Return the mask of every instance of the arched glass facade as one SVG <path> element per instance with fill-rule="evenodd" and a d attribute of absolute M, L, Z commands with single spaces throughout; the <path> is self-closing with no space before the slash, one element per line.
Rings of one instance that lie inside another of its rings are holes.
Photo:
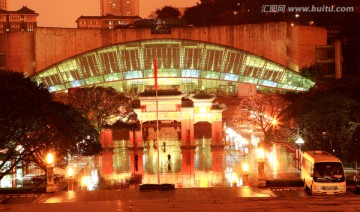
<path fill-rule="evenodd" d="M 34 76 L 36 80 L 46 85 L 51 92 L 62 91 L 72 88 L 95 85 L 110 86 L 124 92 L 141 92 L 148 87 L 152 88 L 154 84 L 153 63 L 155 57 L 157 62 L 158 72 L 158 83 L 160 88 L 178 88 L 186 93 L 201 90 L 216 93 L 222 92 L 237 93 L 238 83 L 246 83 L 275 88 L 297 91 L 307 91 L 314 85 L 312 81 L 285 67 L 250 53 L 226 46 L 203 42 L 186 40 L 160 39 L 162 40 L 145 40 L 118 44 L 97 49 L 69 58 L 41 71 Z"/>

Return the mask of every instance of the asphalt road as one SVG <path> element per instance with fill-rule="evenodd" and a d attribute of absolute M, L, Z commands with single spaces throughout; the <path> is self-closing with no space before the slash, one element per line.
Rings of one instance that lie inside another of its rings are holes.
<path fill-rule="evenodd" d="M 218 211 L 248 211 L 255 212 L 272 211 L 276 212 L 298 211 L 306 212 L 337 211 L 351 212 L 360 210 L 360 202 L 359 196 L 350 195 L 352 196 L 342 195 L 344 196 L 324 196 L 314 197 L 310 196 L 298 197 L 286 197 L 282 198 L 274 197 L 253 197 L 210 199 L 197 198 L 195 199 L 174 199 L 170 198 L 158 199 L 149 199 L 145 200 L 139 199 L 128 201 L 119 200 L 103 201 L 82 201 L 58 203 L 26 204 L 4 204 L 0 205 L 0 211 L 20 212 L 27 211 L 53 212 L 76 211 L 80 212 L 105 211 L 155 211 L 159 212 L 166 211 L 205 211 L 209 212 Z"/>
<path fill-rule="evenodd" d="M 87 202 L 98 201 L 122 201 L 126 202 L 133 201 L 141 201 L 152 200 L 157 201 L 166 199 L 171 200 L 184 200 L 188 201 L 197 200 L 222 199 L 245 198 L 302 198 L 311 196 L 309 192 L 307 192 L 301 187 L 277 187 L 269 188 L 247 187 L 240 188 L 228 188 L 178 189 L 171 191 L 140 191 L 136 189 L 129 189 L 94 191 L 80 191 L 74 192 L 62 191 L 54 193 L 42 194 L 25 194 L 3 195 L 1 196 L 0 201 L 2 205 L 9 204 L 28 204 L 51 203 Z M 355 193 L 352 188 L 349 187 L 345 195 L 341 197 L 360 197 L 360 195 Z"/>

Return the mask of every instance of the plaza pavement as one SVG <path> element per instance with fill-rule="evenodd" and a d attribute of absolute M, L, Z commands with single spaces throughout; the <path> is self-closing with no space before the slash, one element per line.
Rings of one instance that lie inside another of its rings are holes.
<path fill-rule="evenodd" d="M 28 211 L 60 212 L 67 211 L 84 211 L 88 212 L 95 211 L 203 211 L 301 211 L 360 211 L 360 196 L 337 196 L 315 197 L 309 196 L 280 198 L 276 196 L 272 190 L 265 187 L 259 187 L 256 173 L 249 173 L 252 182 L 252 186 L 230 187 L 196 188 L 185 188 L 166 191 L 140 191 L 136 188 L 127 189 L 88 191 L 63 191 L 67 181 L 58 182 L 56 193 L 40 194 L 32 199 L 30 204 L 19 201 L 18 204 L 0 204 L 0 211 L 9 211 L 13 212 Z M 265 164 L 265 176 L 267 183 L 275 181 L 281 184 L 289 180 L 294 180 L 299 182 L 300 171 L 295 164 L 297 162 L 284 163 L 275 169 L 268 161 Z M 81 157 L 73 163 L 77 163 L 77 169 L 73 171 L 75 174 L 80 171 L 92 159 L 87 157 Z M 279 152 L 277 160 L 282 161 L 291 161 L 286 152 Z M 347 174 L 354 172 L 354 169 L 346 169 Z M 58 170 L 54 173 L 64 173 L 64 170 Z M 7 196 L 2 195 L 2 200 Z"/>

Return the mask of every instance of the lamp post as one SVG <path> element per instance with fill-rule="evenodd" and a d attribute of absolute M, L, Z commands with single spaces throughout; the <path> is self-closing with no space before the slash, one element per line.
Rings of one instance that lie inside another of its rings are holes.
<path fill-rule="evenodd" d="M 54 159 L 54 155 L 52 153 L 48 153 L 46 157 L 46 161 L 47 165 L 46 170 L 47 170 L 46 175 L 47 181 L 46 188 L 46 192 L 55 192 L 54 175 L 54 165 L 53 167 Z"/>
<path fill-rule="evenodd" d="M 68 174 L 68 191 L 72 191 L 73 189 L 73 171 L 72 167 L 69 167 L 67 172 Z"/>
<path fill-rule="evenodd" d="M 265 160 L 264 162 L 265 154 L 264 149 L 260 148 L 258 150 L 258 183 L 259 187 L 263 187 L 266 186 L 266 182 L 264 174 L 264 168 Z"/>
<path fill-rule="evenodd" d="M 304 141 L 298 134 L 298 137 L 295 142 L 295 143 L 299 145 L 298 158 L 298 169 L 302 168 L 300 167 L 301 165 L 301 157 L 302 159 L 301 154 L 302 156 L 301 150 L 301 146 L 304 142 Z"/>
<path fill-rule="evenodd" d="M 248 180 L 249 172 L 249 168 L 247 163 L 243 163 L 242 167 L 243 171 L 243 184 L 244 186 L 248 186 Z"/>

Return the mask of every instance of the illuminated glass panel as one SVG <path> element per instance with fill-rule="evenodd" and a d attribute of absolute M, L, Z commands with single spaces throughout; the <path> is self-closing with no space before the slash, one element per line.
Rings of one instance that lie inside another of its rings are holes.
<path fill-rule="evenodd" d="M 123 79 L 122 74 L 118 73 L 112 73 L 114 74 L 109 74 L 104 76 L 105 81 L 109 82 L 110 81 L 116 81 L 121 80 Z"/>
<path fill-rule="evenodd" d="M 85 84 L 88 85 L 96 84 L 104 82 L 103 76 L 93 76 L 95 77 L 91 77 L 87 79 L 85 79 Z"/>
<path fill-rule="evenodd" d="M 184 62 L 184 69 L 201 69 L 200 66 L 199 58 L 202 58 L 202 55 L 203 49 L 193 48 L 187 48 L 185 49 Z"/>
<path fill-rule="evenodd" d="M 277 87 L 278 83 L 272 81 L 266 80 L 260 80 L 259 79 L 258 84 L 261 85 L 269 87 Z"/>
<path fill-rule="evenodd" d="M 60 65 L 58 67 L 59 72 L 61 73 L 61 77 L 64 81 L 65 82 L 73 81 L 77 80 L 81 80 L 82 78 L 79 73 L 77 64 L 75 60 L 68 60 L 66 61 Z"/>
<path fill-rule="evenodd" d="M 116 73 L 121 71 L 119 65 L 118 57 L 116 52 L 115 51 L 109 52 L 103 51 L 105 52 L 99 53 L 100 63 L 102 69 L 102 73 L 107 74 Z"/>
<path fill-rule="evenodd" d="M 230 51 L 227 56 L 226 61 L 224 68 L 225 73 L 226 72 L 240 74 L 241 69 L 242 67 L 244 55 L 243 53 L 236 52 Z"/>
<path fill-rule="evenodd" d="M 124 79 L 135 79 L 142 78 L 142 72 L 140 71 L 126 71 L 128 72 L 124 72 Z"/>
<path fill-rule="evenodd" d="M 171 78 L 176 77 L 181 77 L 180 70 L 166 69 L 160 69 L 162 70 L 158 70 L 158 77 L 167 77 Z"/>
<path fill-rule="evenodd" d="M 185 77 L 190 77 L 199 78 L 200 76 L 200 71 L 198 70 L 182 70 L 182 75 L 180 76 Z"/>
<path fill-rule="evenodd" d="M 239 50 L 214 44 L 196 41 L 172 40 L 163 39 L 161 40 L 151 40 L 125 43 L 101 48 L 83 54 L 60 62 L 47 69 L 43 70 L 34 77 L 39 81 L 50 87 L 52 92 L 71 87 L 89 86 L 97 84 L 101 85 L 105 83 L 119 82 L 113 85 L 126 92 L 130 85 L 135 85 L 134 83 L 143 83 L 138 89 L 145 86 L 153 86 L 153 73 L 154 57 L 156 56 L 158 71 L 159 85 L 168 85 L 178 83 L 177 85 L 170 85 L 184 88 L 187 91 L 202 89 L 209 91 L 216 91 L 221 86 L 229 86 L 227 82 L 241 82 L 293 90 L 307 90 L 313 86 L 314 82 L 301 76 L 301 75 L 280 65 L 255 55 Z M 230 86 L 229 89 L 235 90 Z"/>
<path fill-rule="evenodd" d="M 204 70 L 210 70 L 214 71 L 215 70 L 219 70 L 222 62 L 222 55 L 224 53 L 216 50 L 207 50 L 206 53 L 205 57 L 206 57 L 204 68 Z"/>
<path fill-rule="evenodd" d="M 221 80 L 232 81 L 237 81 L 239 80 L 239 76 L 234 74 L 226 73 L 221 73 L 221 77 L 220 78 Z"/>
<path fill-rule="evenodd" d="M 245 65 L 248 66 L 254 67 L 263 68 L 265 64 L 265 60 L 262 59 L 256 56 L 250 55 L 248 54 L 245 59 Z"/>
<path fill-rule="evenodd" d="M 242 82 L 247 83 L 256 84 L 258 83 L 258 79 L 253 77 L 247 76 L 241 76 L 239 81 Z"/>
<path fill-rule="evenodd" d="M 219 79 L 220 74 L 219 72 L 209 71 L 202 71 L 201 74 L 201 78 L 215 79 Z"/>
<path fill-rule="evenodd" d="M 126 49 L 121 51 L 123 57 L 122 59 L 122 63 L 125 70 L 140 70 L 139 59 L 138 49 L 136 48 L 132 48 L 134 49 Z"/>
<path fill-rule="evenodd" d="M 250 76 L 255 78 L 259 78 L 257 77 L 261 76 L 263 69 L 259 67 L 245 66 L 243 74 L 245 76 Z"/>
<path fill-rule="evenodd" d="M 70 82 L 70 86 L 73 87 L 78 87 L 86 85 L 85 84 L 83 80 L 78 80 Z"/>

